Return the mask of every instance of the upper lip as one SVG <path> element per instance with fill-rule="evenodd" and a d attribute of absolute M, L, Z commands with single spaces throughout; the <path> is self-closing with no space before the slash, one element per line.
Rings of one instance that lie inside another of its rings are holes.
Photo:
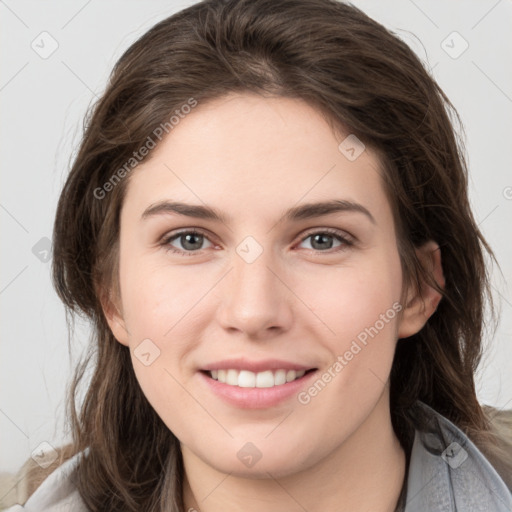
<path fill-rule="evenodd" d="M 204 366 L 200 369 L 207 371 L 222 369 L 226 369 L 247 370 L 256 373 L 268 370 L 279 370 L 277 369 L 294 370 L 299 371 L 313 369 L 314 367 L 309 365 L 305 365 L 288 361 L 275 359 L 268 359 L 256 361 L 243 358 L 237 358 L 233 359 L 226 359 L 214 362 Z"/>

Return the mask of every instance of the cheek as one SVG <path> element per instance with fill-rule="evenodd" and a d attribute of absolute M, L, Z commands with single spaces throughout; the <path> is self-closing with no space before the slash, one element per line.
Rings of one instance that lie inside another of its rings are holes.
<path fill-rule="evenodd" d="M 190 418 L 200 417 L 204 412 L 190 396 L 188 389 L 190 375 L 183 370 L 190 367 L 188 356 L 193 353 L 200 341 L 200 337 L 193 334 L 201 329 L 199 322 L 205 322 L 205 312 L 201 298 L 208 290 L 208 279 L 192 267 L 173 268 L 169 265 L 144 265 L 140 263 L 132 268 L 125 267 L 123 297 L 124 317 L 129 331 L 132 362 L 137 379 L 144 394 L 153 408 L 171 431 L 180 433 L 188 431 Z M 145 351 L 150 353 L 150 364 L 146 365 L 144 358 L 140 358 L 142 343 L 148 344 Z"/>
<path fill-rule="evenodd" d="M 302 294 L 309 298 L 308 304 L 320 321 L 317 333 L 324 333 L 317 337 L 332 356 L 324 370 L 327 392 L 321 382 L 304 397 L 304 403 L 311 397 L 316 403 L 312 406 L 323 408 L 326 403 L 338 404 L 333 413 L 346 415 L 348 411 L 363 411 L 372 406 L 381 394 L 390 373 L 396 342 L 396 331 L 398 314 L 400 310 L 401 270 L 398 254 L 390 249 L 355 265 L 340 267 L 329 273 L 318 272 L 303 280 Z"/>
<path fill-rule="evenodd" d="M 200 315 L 202 298 L 214 284 L 214 275 L 210 280 L 207 272 L 200 272 L 192 266 L 182 266 L 174 268 L 170 265 L 139 262 L 137 265 L 135 260 L 131 266 L 129 261 L 121 277 L 121 292 L 123 299 L 124 318 L 128 326 L 131 338 L 134 343 L 141 337 L 155 339 L 164 344 L 174 336 L 178 331 L 183 335 L 183 329 L 187 329 L 187 325 L 196 325 Z"/>
<path fill-rule="evenodd" d="M 156 411 L 171 430 L 181 431 L 183 418 L 204 413 L 197 406 L 185 389 L 193 373 L 185 370 L 191 368 L 190 357 L 201 343 L 200 333 L 204 325 L 211 320 L 206 309 L 208 302 L 205 297 L 218 279 L 214 272 L 199 272 L 193 265 L 176 267 L 170 265 L 138 262 L 133 261 L 126 264 L 121 276 L 124 318 L 128 329 L 133 366 L 138 381 L 146 397 Z M 179 406 L 180 415 L 169 413 Z M 140 355 L 150 353 L 149 357 Z"/>
<path fill-rule="evenodd" d="M 325 339 L 330 339 L 337 350 L 344 349 L 347 341 L 355 338 L 366 329 L 376 325 L 379 331 L 385 331 L 386 337 L 391 330 L 389 326 L 395 324 L 396 311 L 401 289 L 401 272 L 398 254 L 391 250 L 378 252 L 373 257 L 361 258 L 349 264 L 327 270 L 319 268 L 303 274 L 297 284 L 297 294 L 305 298 L 305 302 L 324 326 Z M 381 319 L 381 315 L 386 315 L 383 326 Z"/>

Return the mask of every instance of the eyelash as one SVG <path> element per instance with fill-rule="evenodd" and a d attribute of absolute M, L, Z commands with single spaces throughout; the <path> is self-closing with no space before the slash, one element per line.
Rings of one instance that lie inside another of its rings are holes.
<path fill-rule="evenodd" d="M 307 234 L 301 238 L 300 243 L 315 235 L 319 234 L 330 235 L 337 239 L 342 243 L 339 247 L 323 251 L 312 249 L 307 249 L 319 254 L 323 253 L 330 254 L 340 252 L 354 245 L 354 241 L 342 234 L 338 230 L 331 228 L 324 228 L 324 229 L 307 232 Z M 171 246 L 170 243 L 183 235 L 189 234 L 200 235 L 208 239 L 207 234 L 200 230 L 192 229 L 188 229 L 173 233 L 163 238 L 161 244 L 164 247 L 169 251 L 182 256 L 192 256 L 201 253 L 201 250 L 191 251 L 184 251 Z"/>

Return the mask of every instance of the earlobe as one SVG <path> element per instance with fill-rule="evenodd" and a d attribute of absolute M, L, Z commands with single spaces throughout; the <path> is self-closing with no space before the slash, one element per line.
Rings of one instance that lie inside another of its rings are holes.
<path fill-rule="evenodd" d="M 398 338 L 406 338 L 415 334 L 421 330 L 428 320 L 436 310 L 442 298 L 441 293 L 427 283 L 423 282 L 420 290 L 411 290 L 407 297 L 405 306 L 398 330 Z M 429 271 L 440 288 L 444 289 L 445 285 L 445 281 L 442 266 L 441 255 L 441 251 L 437 243 L 433 241 L 429 241 L 416 250 L 417 255 L 425 269 Z"/>
<path fill-rule="evenodd" d="M 123 345 L 129 346 L 129 334 L 122 314 L 117 306 L 112 302 L 110 298 L 108 298 L 101 301 L 104 314 L 108 324 L 116 340 Z"/>

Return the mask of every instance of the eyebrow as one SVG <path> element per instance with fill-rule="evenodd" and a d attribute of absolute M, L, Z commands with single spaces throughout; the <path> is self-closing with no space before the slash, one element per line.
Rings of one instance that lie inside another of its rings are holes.
<path fill-rule="evenodd" d="M 340 212 L 351 212 L 363 214 L 374 224 L 376 224 L 375 219 L 368 209 L 358 203 L 347 200 L 332 200 L 320 202 L 303 204 L 289 209 L 281 216 L 284 221 L 296 221 L 308 219 Z M 226 224 L 230 222 L 230 217 L 216 209 L 205 205 L 196 205 L 179 202 L 162 201 L 151 205 L 142 213 L 141 221 L 154 216 L 169 214 L 177 214 L 194 218 L 219 221 Z"/>

